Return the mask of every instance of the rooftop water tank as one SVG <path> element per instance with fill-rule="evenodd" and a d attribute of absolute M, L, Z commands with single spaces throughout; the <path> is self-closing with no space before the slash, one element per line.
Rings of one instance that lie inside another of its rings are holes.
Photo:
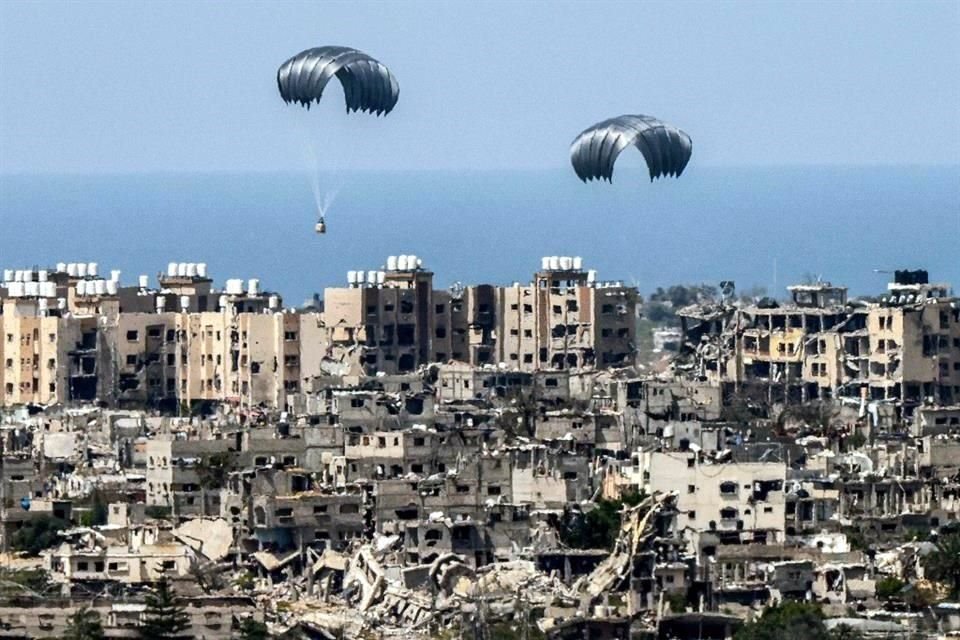
<path fill-rule="evenodd" d="M 35 282 L 24 282 L 25 294 L 30 297 L 35 297 L 39 296 L 39 284 L 41 283 Z"/>
<path fill-rule="evenodd" d="M 111 280 L 106 282 L 106 293 L 111 296 L 116 296 L 118 293 L 118 284 L 116 280 Z"/>
<path fill-rule="evenodd" d="M 546 271 L 550 269 L 550 258 L 549 256 L 545 256 L 541 258 L 541 269 L 542 271 Z"/>
<path fill-rule="evenodd" d="M 94 281 L 95 285 L 95 292 L 97 296 L 102 296 L 106 294 L 106 281 L 101 279 L 97 279 L 99 280 Z"/>
<path fill-rule="evenodd" d="M 376 278 L 377 284 L 382 285 L 385 281 L 385 275 L 386 275 L 384 271 L 378 271 L 376 275 Z"/>
<path fill-rule="evenodd" d="M 550 256 L 549 261 L 549 266 L 550 270 L 559 270 L 560 266 L 560 256 Z"/>
<path fill-rule="evenodd" d="M 180 297 L 180 304 L 181 310 L 185 312 L 189 310 L 190 306 L 190 297 L 185 295 Z"/>
<path fill-rule="evenodd" d="M 111 273 L 110 280 L 114 282 L 119 282 L 120 277 L 122 273 L 121 270 L 111 270 Z"/>
<path fill-rule="evenodd" d="M 187 276 L 192 278 L 197 276 L 197 270 L 196 263 L 187 263 Z"/>
<path fill-rule="evenodd" d="M 572 258 L 568 256 L 564 256 L 560 258 L 560 266 L 562 270 L 570 270 L 572 267 Z"/>
<path fill-rule="evenodd" d="M 66 263 L 62 262 L 58 262 L 56 265 L 56 271 L 61 273 L 66 271 L 67 266 Z"/>
<path fill-rule="evenodd" d="M 392 255 L 387 257 L 386 268 L 389 271 L 396 271 L 398 267 L 398 259 L 396 255 Z"/>
<path fill-rule="evenodd" d="M 148 275 L 143 274 L 138 276 L 138 286 L 142 289 L 148 288 L 149 284 L 149 279 Z"/>
<path fill-rule="evenodd" d="M 583 258 L 580 256 L 575 256 L 572 260 L 573 269 L 578 271 L 582 270 L 583 266 Z"/>
<path fill-rule="evenodd" d="M 8 269 L 4 269 L 3 274 L 3 282 L 9 282 L 14 281 L 14 276 L 15 274 L 14 270 Z"/>
<path fill-rule="evenodd" d="M 357 270 L 357 283 L 360 284 L 364 284 L 365 282 L 365 271 L 361 270 Z"/>
<path fill-rule="evenodd" d="M 187 263 L 177 263 L 176 274 L 179 277 L 186 277 L 187 273 Z"/>
<path fill-rule="evenodd" d="M 78 269 L 76 263 L 69 263 L 67 266 L 67 272 L 70 277 L 78 277 Z"/>
<path fill-rule="evenodd" d="M 76 285 L 76 296 L 85 296 L 86 294 L 87 284 L 85 280 L 79 280 Z"/>
<path fill-rule="evenodd" d="M 167 269 L 167 277 L 175 277 L 177 274 L 178 266 L 176 262 L 169 262 Z"/>
<path fill-rule="evenodd" d="M 201 278 L 207 278 L 207 263 L 197 263 L 197 276 Z"/>
<path fill-rule="evenodd" d="M 407 269 L 412 271 L 416 269 L 417 257 L 416 255 L 407 255 Z"/>
<path fill-rule="evenodd" d="M 348 284 L 352 286 L 357 284 L 357 272 L 354 270 L 349 270 L 347 273 L 347 280 Z"/>
<path fill-rule="evenodd" d="M 95 262 L 90 262 L 87 266 L 87 271 L 88 275 L 93 276 L 97 276 L 98 270 L 98 264 Z"/>
<path fill-rule="evenodd" d="M 259 285 L 260 283 L 258 279 L 249 279 L 248 284 L 248 294 L 251 296 L 255 296 L 259 295 Z"/>
<path fill-rule="evenodd" d="M 88 267 L 87 263 L 77 263 L 76 268 L 76 275 L 82 278 L 88 276 Z"/>
<path fill-rule="evenodd" d="M 406 271 L 408 267 L 407 266 L 407 255 L 400 255 L 397 259 L 397 269 L 400 271 Z"/>
<path fill-rule="evenodd" d="M 366 275 L 366 279 L 369 284 L 375 284 L 377 280 L 377 272 L 373 270 L 369 270 Z"/>

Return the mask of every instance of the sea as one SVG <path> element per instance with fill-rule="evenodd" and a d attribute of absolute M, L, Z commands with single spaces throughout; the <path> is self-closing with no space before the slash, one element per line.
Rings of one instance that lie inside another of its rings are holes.
<path fill-rule="evenodd" d="M 435 273 L 435 285 L 529 282 L 543 255 L 582 256 L 585 268 L 597 269 L 600 279 L 625 281 L 645 293 L 674 284 L 736 282 L 738 289 L 765 289 L 770 296 L 783 297 L 786 285 L 818 279 L 848 286 L 852 295 L 879 295 L 895 269 L 927 269 L 932 280 L 960 285 L 960 166 L 800 166 L 752 168 L 698 167 L 679 178 L 651 181 L 640 169 L 618 170 L 613 183 L 582 183 L 568 170 L 517 172 L 359 172 L 319 177 L 326 197 L 336 196 L 326 215 L 327 234 L 314 233 L 317 211 L 310 175 L 297 173 L 242 173 L 86 175 L 0 175 L 0 268 L 45 267 L 60 262 L 98 262 L 102 273 L 120 268 L 123 284 L 134 284 L 139 273 L 155 277 L 170 262 L 204 262 L 219 286 L 228 278 L 260 278 L 262 288 L 282 293 L 288 306 L 296 306 L 328 287 L 345 285 L 347 270 L 378 270 L 390 255 L 415 254 Z"/>

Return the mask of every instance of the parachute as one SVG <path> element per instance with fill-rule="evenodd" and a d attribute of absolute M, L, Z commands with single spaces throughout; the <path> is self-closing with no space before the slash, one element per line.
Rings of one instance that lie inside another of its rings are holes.
<path fill-rule="evenodd" d="M 309 109 L 311 104 L 320 101 L 324 89 L 333 75 L 338 78 L 344 90 L 347 112 L 364 111 L 378 116 L 388 114 L 397 103 L 399 92 L 398 83 L 387 67 L 368 55 L 353 48 L 338 46 L 324 46 L 305 50 L 284 62 L 278 69 L 277 80 L 280 95 L 286 103 L 296 102 Z"/>
<path fill-rule="evenodd" d="M 579 134 L 571 145 L 571 162 L 578 177 L 585 182 L 597 179 L 612 182 L 614 163 L 621 152 L 629 145 L 634 145 L 642 152 L 648 168 L 651 182 L 656 178 L 669 175 L 680 177 L 692 154 L 692 141 L 686 133 L 651 116 L 639 115 L 622 115 L 596 124 Z"/>

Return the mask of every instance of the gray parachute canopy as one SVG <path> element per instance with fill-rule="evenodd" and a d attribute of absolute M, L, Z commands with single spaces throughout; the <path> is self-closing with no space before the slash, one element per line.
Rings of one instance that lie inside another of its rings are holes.
<path fill-rule="evenodd" d="M 309 109 L 311 103 L 320 101 L 324 88 L 334 75 L 338 78 L 344 90 L 347 111 L 363 111 L 379 115 L 389 113 L 397 103 L 399 92 L 398 83 L 387 67 L 365 53 L 348 47 L 334 46 L 325 46 L 306 50 L 287 60 L 278 68 L 277 79 L 280 95 L 286 103 L 297 102 Z"/>
<path fill-rule="evenodd" d="M 578 177 L 585 182 L 596 179 L 604 179 L 611 182 L 614 164 L 621 151 L 630 145 L 634 145 L 642 152 L 649 170 L 651 180 L 667 175 L 680 176 L 692 155 L 692 141 L 686 133 L 653 117 L 642 115 L 622 115 L 596 124 L 579 134 L 573 142 L 571 148 L 571 162 Z"/>

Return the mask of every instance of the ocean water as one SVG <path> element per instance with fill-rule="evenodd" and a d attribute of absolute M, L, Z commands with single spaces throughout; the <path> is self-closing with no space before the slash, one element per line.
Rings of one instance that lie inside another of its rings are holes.
<path fill-rule="evenodd" d="M 102 271 L 122 268 L 124 283 L 135 283 L 137 273 L 158 274 L 169 261 L 206 262 L 218 285 L 230 277 L 259 277 L 264 287 L 282 292 L 288 304 L 296 304 L 325 287 L 343 285 L 347 269 L 377 269 L 390 254 L 417 254 L 436 275 L 436 284 L 528 281 L 543 255 L 579 255 L 604 278 L 633 282 L 645 293 L 668 284 L 735 280 L 741 289 L 757 285 L 782 296 L 785 286 L 812 276 L 849 286 L 854 294 L 881 293 L 889 276 L 873 271 L 926 267 L 934 280 L 960 285 L 960 167 L 867 167 L 695 168 L 680 178 L 651 183 L 639 169 L 618 170 L 613 184 L 581 184 L 570 171 L 518 172 L 395 172 L 321 176 L 321 186 L 340 185 L 324 237 L 314 234 L 316 207 L 309 177 L 297 174 L 0 175 L 0 268 L 14 268 L 77 261 L 98 261 Z"/>

